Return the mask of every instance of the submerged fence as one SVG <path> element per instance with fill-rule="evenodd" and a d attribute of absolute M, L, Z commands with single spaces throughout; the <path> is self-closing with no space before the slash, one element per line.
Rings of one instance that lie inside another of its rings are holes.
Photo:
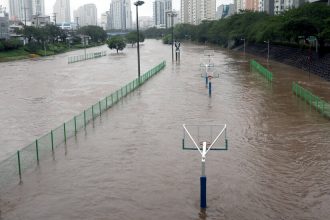
<path fill-rule="evenodd" d="M 313 107 L 322 114 L 327 117 L 330 118 L 330 104 L 319 97 L 315 95 L 310 91 L 304 88 L 297 83 L 295 82 L 293 82 L 292 87 L 292 92 L 299 97 L 300 97 L 307 103 L 312 107 Z"/>
<path fill-rule="evenodd" d="M 270 82 L 272 82 L 273 78 L 273 74 L 267 69 L 263 66 L 254 60 L 251 60 L 250 62 L 250 66 L 251 70 L 255 70 L 259 72 L 262 75 Z"/>
<path fill-rule="evenodd" d="M 93 120 L 115 104 L 124 97 L 139 87 L 149 79 L 160 71 L 166 66 L 166 62 L 164 61 L 141 76 L 140 79 L 135 79 L 110 95 L 101 100 L 63 124 L 47 133 L 47 134 L 39 138 L 32 143 L 20 150 L 15 154 L 5 160 L 0 162 L 0 189 L 16 180 L 22 181 L 22 174 L 26 169 L 39 164 L 40 160 L 48 155 L 53 155 L 55 148 L 59 146 L 63 143 L 66 143 L 69 138 L 77 135 L 78 131 L 86 127 L 89 122 Z"/>
<path fill-rule="evenodd" d="M 68 58 L 68 64 L 69 64 L 82 61 L 92 59 L 98 58 L 104 56 L 108 55 L 106 51 L 101 51 L 103 52 L 99 52 L 89 53 L 85 55 L 80 55 L 69 57 Z"/>

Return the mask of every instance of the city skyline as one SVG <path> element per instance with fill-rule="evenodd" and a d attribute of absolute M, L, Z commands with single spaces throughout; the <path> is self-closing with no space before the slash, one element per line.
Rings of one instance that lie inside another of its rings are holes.
<path fill-rule="evenodd" d="M 102 18 L 101 17 L 101 14 L 109 10 L 110 8 L 110 4 L 111 0 L 71 0 L 71 14 L 72 15 L 73 15 L 73 11 L 78 9 L 81 5 L 87 4 L 94 3 L 96 6 L 98 10 L 98 19 Z M 148 16 L 152 17 L 153 15 L 153 4 L 154 0 L 146 0 L 144 5 L 140 7 L 139 8 L 139 16 Z M 53 14 L 53 7 L 56 1 L 57 0 L 46 0 L 45 3 L 45 13 L 50 16 L 54 15 Z M 174 0 L 173 3 L 173 9 L 177 11 L 181 10 L 180 9 L 180 0 Z M 9 0 L 0 0 L 0 5 L 2 5 L 7 8 L 7 11 L 9 11 Z M 132 17 L 134 22 L 135 18 L 135 6 L 132 4 L 136 1 L 131 1 Z M 72 21 L 73 20 L 72 16 L 71 16 Z M 223 1 L 227 1 L 229 0 L 225 0 Z"/>

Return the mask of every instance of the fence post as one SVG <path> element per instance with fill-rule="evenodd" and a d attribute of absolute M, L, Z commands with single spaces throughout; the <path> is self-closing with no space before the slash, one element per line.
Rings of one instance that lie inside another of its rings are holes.
<path fill-rule="evenodd" d="M 35 144 L 36 150 L 37 163 L 39 166 L 39 152 L 38 141 L 36 138 Z"/>
<path fill-rule="evenodd" d="M 92 117 L 94 121 L 94 105 L 92 105 Z"/>
<path fill-rule="evenodd" d="M 106 109 L 108 109 L 108 95 L 106 98 Z"/>
<path fill-rule="evenodd" d="M 112 102 L 111 107 L 113 104 L 113 92 L 111 95 L 111 104 Z"/>
<path fill-rule="evenodd" d="M 66 133 L 66 124 L 65 122 L 63 126 L 64 128 L 64 139 L 65 145 L 67 140 Z"/>
<path fill-rule="evenodd" d="M 19 174 L 20 184 L 22 181 L 22 177 L 21 166 L 20 155 L 20 151 L 17 151 L 18 165 L 18 170 Z"/>
<path fill-rule="evenodd" d="M 86 110 L 84 110 L 84 126 L 86 129 Z"/>
<path fill-rule="evenodd" d="M 51 142 L 52 152 L 54 152 L 54 141 L 53 134 L 53 130 L 51 130 Z"/>
<path fill-rule="evenodd" d="M 77 134 L 77 129 L 76 116 L 74 116 L 74 121 L 75 133 L 75 137 Z"/>
<path fill-rule="evenodd" d="M 102 112 L 101 105 L 101 101 L 99 101 L 99 111 L 100 117 Z"/>

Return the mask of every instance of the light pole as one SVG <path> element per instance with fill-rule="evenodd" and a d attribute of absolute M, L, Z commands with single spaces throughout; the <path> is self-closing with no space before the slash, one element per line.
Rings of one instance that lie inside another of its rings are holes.
<path fill-rule="evenodd" d="M 174 47 L 173 49 L 174 45 L 174 17 L 175 17 L 178 15 L 174 12 L 176 11 L 172 11 L 167 15 L 171 17 L 172 34 L 172 61 L 174 61 Z"/>
<path fill-rule="evenodd" d="M 140 48 L 139 44 L 140 38 L 139 33 L 139 29 L 138 12 L 138 6 L 140 6 L 144 4 L 144 1 L 136 1 L 137 2 L 134 2 L 135 7 L 136 5 L 136 17 L 137 33 L 137 47 L 138 63 L 138 80 L 140 84 Z"/>
<path fill-rule="evenodd" d="M 241 38 L 241 39 L 244 43 L 244 57 L 245 55 L 246 49 L 245 38 Z"/>
<path fill-rule="evenodd" d="M 268 44 L 268 49 L 267 60 L 267 64 L 269 62 L 270 50 L 270 41 L 268 40 L 269 41 L 265 41 L 263 42 Z"/>

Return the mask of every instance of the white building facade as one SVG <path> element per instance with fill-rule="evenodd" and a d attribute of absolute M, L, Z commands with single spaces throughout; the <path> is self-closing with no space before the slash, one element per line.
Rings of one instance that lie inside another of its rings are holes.
<path fill-rule="evenodd" d="M 129 0 L 112 0 L 111 4 L 110 5 L 110 17 L 112 18 L 108 19 L 111 21 L 110 28 L 111 29 L 123 30 L 132 29 L 132 18 L 131 5 L 131 1 Z"/>
<path fill-rule="evenodd" d="M 77 24 L 79 27 L 91 25 L 97 25 L 97 9 L 95 4 L 87 4 L 78 8 L 74 13 L 75 20 Z"/>
<path fill-rule="evenodd" d="M 0 39 L 9 39 L 9 15 L 6 11 L 1 5 L 0 7 Z"/>
<path fill-rule="evenodd" d="M 156 27 L 163 28 L 167 28 L 170 26 L 171 18 L 168 16 L 169 14 L 172 10 L 172 0 L 155 0 L 153 3 L 153 18 L 154 26 Z"/>
<path fill-rule="evenodd" d="M 17 21 L 21 21 L 25 24 L 25 21 L 31 21 L 33 15 L 36 15 L 41 16 L 45 15 L 45 7 L 44 0 L 9 0 L 9 6 L 10 10 L 9 12 L 10 16 L 10 20 Z"/>
<path fill-rule="evenodd" d="M 56 23 L 60 24 L 64 23 L 68 23 L 71 22 L 71 15 L 70 4 L 70 0 L 56 0 L 56 1 L 53 7 L 53 11 L 56 17 Z"/>
<path fill-rule="evenodd" d="M 216 0 L 181 0 L 181 22 L 184 23 L 188 23 L 197 25 L 201 23 L 204 20 L 215 20 L 216 18 Z"/>

